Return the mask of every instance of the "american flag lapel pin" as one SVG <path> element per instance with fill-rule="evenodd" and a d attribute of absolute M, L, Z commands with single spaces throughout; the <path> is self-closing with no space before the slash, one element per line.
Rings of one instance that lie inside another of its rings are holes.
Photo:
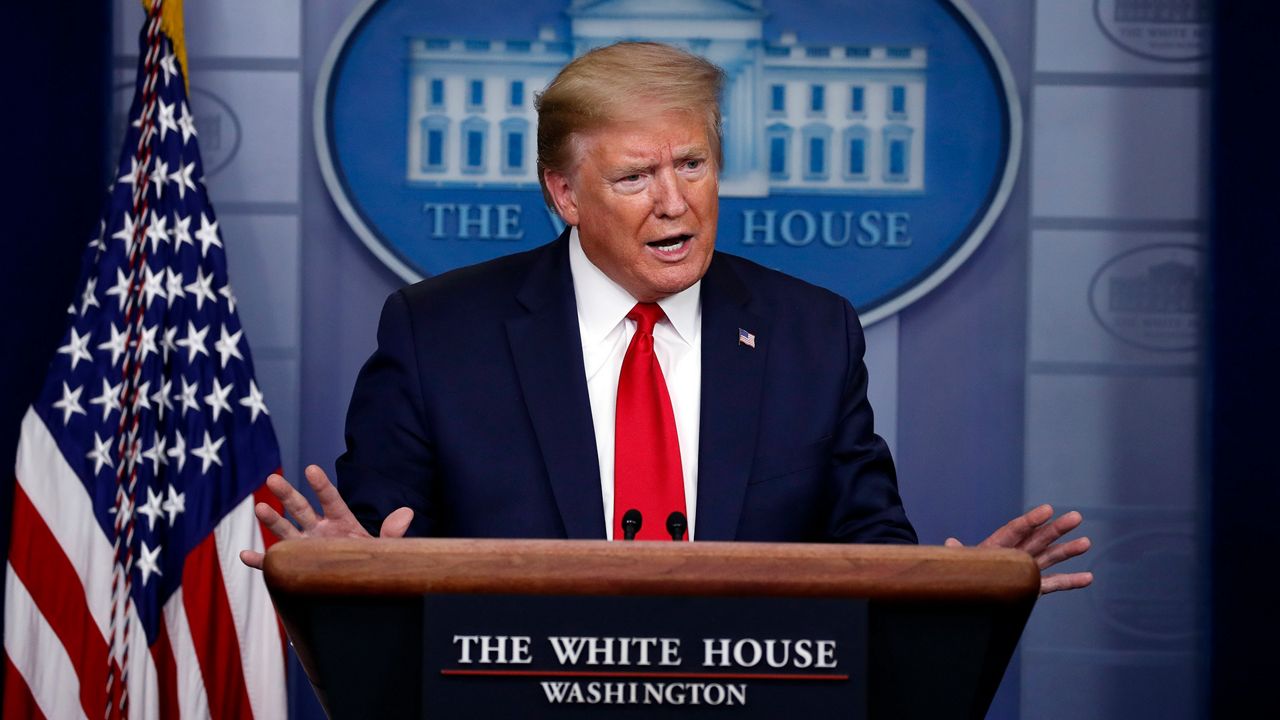
<path fill-rule="evenodd" d="M 753 349 L 756 347 L 756 336 L 752 333 L 739 327 L 739 332 L 738 339 L 739 345 L 744 345 Z"/>

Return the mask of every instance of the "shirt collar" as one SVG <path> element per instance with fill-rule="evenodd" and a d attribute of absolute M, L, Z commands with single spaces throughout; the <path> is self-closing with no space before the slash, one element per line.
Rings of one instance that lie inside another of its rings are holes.
<path fill-rule="evenodd" d="M 582 248 L 577 229 L 572 227 L 569 240 L 569 258 L 581 335 L 584 346 L 599 342 L 619 324 L 638 301 L 589 260 Z M 658 301 L 675 331 L 686 344 L 693 345 L 698 335 L 701 308 L 700 299 L 701 279 L 687 289 Z"/>

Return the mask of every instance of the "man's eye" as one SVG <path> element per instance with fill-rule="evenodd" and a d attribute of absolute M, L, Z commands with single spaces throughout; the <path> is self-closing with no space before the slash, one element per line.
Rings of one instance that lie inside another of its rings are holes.
<path fill-rule="evenodd" d="M 619 179 L 620 182 L 635 182 L 640 180 L 641 176 L 638 174 L 630 174 L 632 175 L 625 176 Z"/>
<path fill-rule="evenodd" d="M 699 169 L 702 165 L 704 161 L 697 159 L 692 160 L 688 160 L 685 164 L 687 169 L 694 170 Z"/>

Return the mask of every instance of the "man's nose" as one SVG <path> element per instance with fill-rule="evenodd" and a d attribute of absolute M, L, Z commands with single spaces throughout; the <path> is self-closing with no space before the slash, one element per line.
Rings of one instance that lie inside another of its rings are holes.
<path fill-rule="evenodd" d="M 660 217 L 678 217 L 684 214 L 688 209 L 688 204 L 684 196 L 684 191 L 674 169 L 664 169 L 656 174 L 653 185 L 654 199 L 654 214 Z"/>

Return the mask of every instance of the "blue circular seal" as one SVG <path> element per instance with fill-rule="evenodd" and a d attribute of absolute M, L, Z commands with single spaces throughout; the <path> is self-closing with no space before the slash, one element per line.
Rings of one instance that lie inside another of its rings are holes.
<path fill-rule="evenodd" d="M 1011 73 L 990 34 L 964 0 L 842 1 L 810 3 L 757 0 L 691 0 L 676 5 L 635 0 L 496 0 L 488 10 L 393 0 L 370 0 L 353 12 L 335 39 L 321 73 L 314 114 L 316 146 L 326 184 L 346 220 L 376 256 L 407 281 L 544 244 L 563 228 L 543 202 L 536 177 L 534 98 L 566 62 L 592 48 L 622 39 L 649 39 L 684 47 L 724 67 L 724 143 L 718 247 L 835 290 L 852 300 L 867 324 L 898 311 L 941 283 L 975 251 L 1004 207 L 1018 170 L 1022 120 Z"/>

